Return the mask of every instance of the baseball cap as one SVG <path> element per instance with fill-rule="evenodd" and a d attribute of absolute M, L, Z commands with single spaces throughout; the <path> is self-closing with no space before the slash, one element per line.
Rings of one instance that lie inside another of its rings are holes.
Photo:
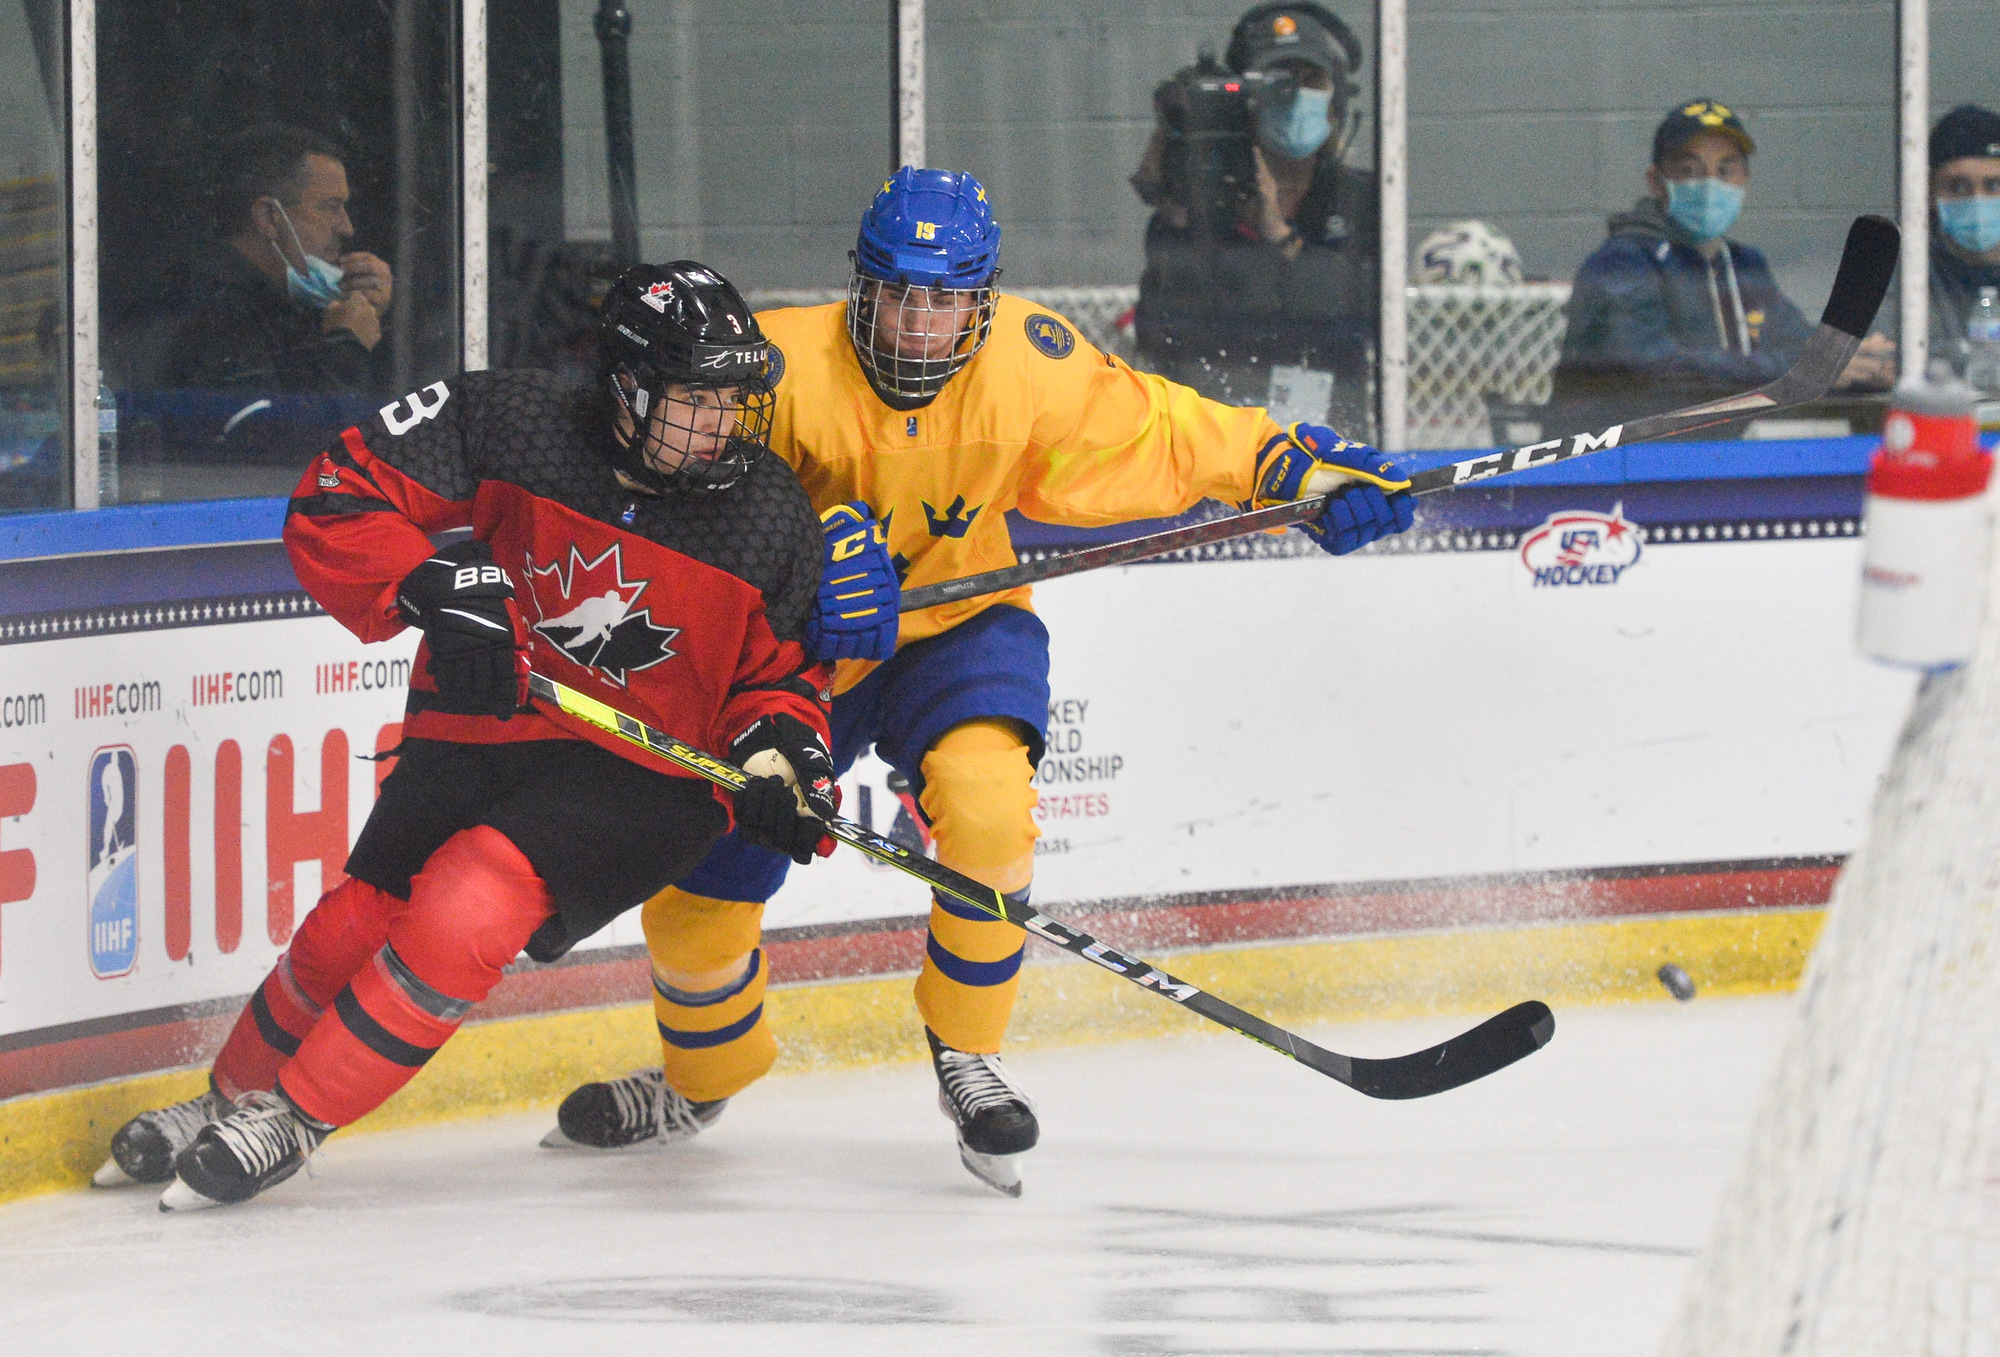
<path fill-rule="evenodd" d="M 1712 99 L 1700 98 L 1678 106 L 1669 112 L 1656 129 L 1653 140 L 1652 161 L 1656 166 L 1701 131 L 1716 131 L 1734 141 L 1746 156 L 1755 153 L 1755 145 L 1741 119 L 1734 111 Z"/>
<path fill-rule="evenodd" d="M 1950 111 L 1937 123 L 1930 134 L 1928 150 L 1929 167 L 1934 169 L 1951 160 L 1968 157 L 2000 158 L 2000 114 L 1975 104 L 1963 104 Z"/>
<path fill-rule="evenodd" d="M 1233 33 L 1225 59 L 1231 69 L 1241 73 L 1258 70 L 1282 60 L 1301 60 L 1330 74 L 1348 72 L 1354 67 L 1336 36 L 1313 11 L 1318 6 L 1264 6 L 1244 16 Z"/>

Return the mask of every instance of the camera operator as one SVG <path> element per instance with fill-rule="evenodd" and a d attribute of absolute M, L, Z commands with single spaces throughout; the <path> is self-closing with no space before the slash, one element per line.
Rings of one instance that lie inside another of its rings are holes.
<path fill-rule="evenodd" d="M 1354 81 L 1363 61 L 1360 43 L 1339 17 L 1315 3 L 1272 3 L 1248 10 L 1234 28 L 1222 66 L 1208 53 L 1155 91 L 1156 128 L 1131 184 L 1154 211 L 1145 236 L 1146 260 L 1136 317 L 1139 353 L 1156 370 L 1217 400 L 1270 407 L 1280 421 L 1307 420 L 1358 430 L 1372 428 L 1371 370 L 1378 309 L 1377 187 L 1374 174 L 1345 166 L 1342 158 L 1359 122 Z"/>

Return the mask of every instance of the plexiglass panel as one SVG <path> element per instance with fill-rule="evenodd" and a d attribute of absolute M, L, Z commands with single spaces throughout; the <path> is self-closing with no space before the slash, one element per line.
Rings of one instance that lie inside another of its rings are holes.
<path fill-rule="evenodd" d="M 409 0 L 342 0 L 279 6 L 235 0 L 103 0 L 98 9 L 99 279 L 106 399 L 116 404 L 117 446 L 99 478 L 104 504 L 288 493 L 309 454 L 333 432 L 394 395 L 455 371 L 458 365 L 457 81 L 452 7 Z"/>
<path fill-rule="evenodd" d="M 65 330 L 63 270 L 65 86 L 61 38 L 64 6 L 56 0 L 0 0 L 0 512 L 64 507 L 69 495 L 64 429 L 67 419 L 62 338 Z"/>
<path fill-rule="evenodd" d="M 1599 426 L 1759 386 L 1787 368 L 1823 307 L 1849 221 L 1860 212 L 1896 214 L 1896 7 L 1889 1 L 1809 5 L 1728 0 L 1698 7 L 1613 0 L 1414 0 L 1410 18 L 1411 446 L 1473 446 Z M 1879 425 L 1883 391 L 1893 378 L 1894 299 L 1837 400 L 1750 433 L 1838 433 Z"/>
<path fill-rule="evenodd" d="M 495 366 L 545 366 L 579 377 L 595 371 L 595 304 L 622 261 L 614 240 L 605 92 L 606 35 L 628 69 L 639 256 L 650 263 L 692 258 L 719 270 L 755 301 L 786 290 L 843 296 L 856 223 L 888 168 L 893 139 L 889 91 L 891 15 L 881 2 L 699 4 L 689 0 L 640 0 L 608 7 L 593 0 L 492 0 L 489 16 L 494 178 L 491 206 L 494 271 L 492 339 Z M 597 21 L 605 10 L 628 16 L 622 42 L 617 23 Z"/>
<path fill-rule="evenodd" d="M 972 171 L 989 187 L 1004 231 L 1005 290 L 1031 294 L 1076 322 L 1096 343 L 1222 401 L 1272 407 L 1280 419 L 1328 422 L 1357 437 L 1374 438 L 1379 252 L 1375 174 L 1375 13 L 1369 3 L 1314 5 L 1027 3 L 1004 6 L 933 0 L 928 13 L 929 158 L 934 166 Z"/>

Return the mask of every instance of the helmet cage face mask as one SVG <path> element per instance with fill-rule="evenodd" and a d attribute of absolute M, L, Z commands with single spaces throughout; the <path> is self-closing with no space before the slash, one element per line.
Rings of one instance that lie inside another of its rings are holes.
<path fill-rule="evenodd" d="M 878 393 L 895 401 L 926 401 L 940 393 L 950 379 L 966 366 L 989 339 L 997 296 L 997 268 L 980 287 L 955 288 L 889 281 L 865 275 L 857 265 L 850 279 L 847 319 L 850 340 L 866 376 Z"/>
<path fill-rule="evenodd" d="M 737 380 L 724 382 L 676 381 L 655 370 L 619 365 L 608 374 L 612 395 L 630 418 L 629 432 L 622 432 L 614 421 L 613 436 L 622 453 L 619 469 L 650 491 L 699 492 L 727 489 L 747 473 L 769 436 L 776 397 L 767 362 Z M 742 349 L 720 350 L 733 360 L 742 358 Z"/>

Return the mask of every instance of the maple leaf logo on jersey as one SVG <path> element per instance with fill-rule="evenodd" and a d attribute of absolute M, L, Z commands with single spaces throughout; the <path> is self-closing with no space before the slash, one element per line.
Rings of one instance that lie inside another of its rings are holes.
<path fill-rule="evenodd" d="M 539 566 L 530 555 L 527 562 L 532 601 L 540 618 L 531 628 L 580 666 L 596 670 L 613 683 L 623 687 L 628 673 L 655 666 L 678 653 L 669 644 L 682 629 L 656 625 L 648 610 L 635 607 L 650 581 L 625 579 L 622 572 L 621 544 L 615 543 L 594 559 L 586 561 L 573 543 L 566 559 Z M 544 595 L 549 582 L 560 590 L 559 611 L 553 610 Z"/>

